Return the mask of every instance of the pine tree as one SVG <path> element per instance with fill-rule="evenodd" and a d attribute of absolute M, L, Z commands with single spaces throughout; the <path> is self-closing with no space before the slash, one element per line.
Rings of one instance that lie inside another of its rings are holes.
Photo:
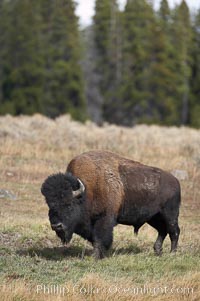
<path fill-rule="evenodd" d="M 4 15 L 5 17 L 4 4 L 4 0 L 0 0 L 0 46 L 1 44 L 0 53 L 0 111 L 2 110 L 1 108 L 3 104 L 2 85 L 3 87 L 3 64 L 4 50 L 2 49 L 4 44 L 4 36 L 5 32 L 4 25 L 5 20 Z"/>
<path fill-rule="evenodd" d="M 116 89 L 120 80 L 121 74 L 121 54 L 120 31 L 120 18 L 118 6 L 116 0 L 96 0 L 95 12 L 94 21 L 94 40 L 97 56 L 96 71 L 99 77 L 99 86 L 102 96 L 104 100 L 103 108 L 103 116 L 107 121 L 112 122 L 115 117 L 116 95 Z"/>
<path fill-rule="evenodd" d="M 175 10 L 173 26 L 173 42 L 176 52 L 175 58 L 177 79 L 176 83 L 178 88 L 178 92 L 176 102 L 177 100 L 177 106 L 179 113 L 179 119 L 180 124 L 188 124 L 189 120 L 189 104 L 190 88 L 189 86 L 191 74 L 191 52 L 192 34 L 192 30 L 190 17 L 190 13 L 187 5 L 185 1 L 183 0 L 179 6 Z"/>
<path fill-rule="evenodd" d="M 77 18 L 74 12 L 74 3 L 70 0 L 62 0 L 58 1 L 50 0 L 41 0 L 35 1 L 19 0 L 5 1 L 1 0 L 0 5 L 0 39 L 1 43 L 0 56 L 0 114 L 8 112 L 15 114 L 31 114 L 35 112 L 41 112 L 51 117 L 68 112 L 75 118 L 80 120 L 84 120 L 86 116 L 82 73 L 79 61 L 81 57 L 79 36 Z"/>
<path fill-rule="evenodd" d="M 14 113 L 14 108 L 13 104 L 9 101 L 5 97 L 10 89 L 10 86 L 11 85 L 7 84 L 7 76 L 9 71 L 8 64 L 9 66 L 8 51 L 9 42 L 10 18 L 10 6 L 8 2 L 4 0 L 1 0 L 0 3 L 0 46 L 1 44 L 0 51 L 0 114 L 9 113 L 7 112 Z"/>
<path fill-rule="evenodd" d="M 177 94 L 176 75 L 176 70 L 174 68 L 175 49 L 171 40 L 171 14 L 167 0 L 162 0 L 159 12 L 157 17 L 155 26 L 152 28 L 153 32 L 152 49 L 152 56 L 150 68 L 150 90 L 151 96 L 149 100 L 151 104 L 152 110 L 152 118 L 151 122 L 155 122 L 163 124 L 177 124 L 177 109 L 175 95 Z"/>
<path fill-rule="evenodd" d="M 84 120 L 86 116 L 83 81 L 81 67 L 79 62 L 81 58 L 79 34 L 78 29 L 78 21 L 74 11 L 75 9 L 74 3 L 70 0 L 53 1 L 45 0 L 41 2 L 43 22 L 44 22 L 43 31 L 43 43 L 45 62 L 44 99 L 43 112 L 51 117 L 55 117 L 59 115 L 68 112 L 75 118 L 80 120 Z"/>
<path fill-rule="evenodd" d="M 42 92 L 42 72 L 41 65 L 42 67 L 41 57 L 39 56 L 38 41 L 38 24 L 37 15 L 35 10 L 36 6 L 31 2 L 24 0 L 15 0 L 6 3 L 9 14 L 10 25 L 6 27 L 5 38 L 6 53 L 4 56 L 5 60 L 3 69 L 5 74 L 3 82 L 3 101 L 6 107 L 10 108 L 12 104 L 14 114 L 19 114 L 23 113 L 27 114 L 31 114 L 36 111 L 40 111 L 40 99 Z"/>
<path fill-rule="evenodd" d="M 122 81 L 119 94 L 123 101 L 123 105 L 121 109 L 123 112 L 123 119 L 120 120 L 121 123 L 127 125 L 131 125 L 138 122 L 148 121 L 152 119 L 153 115 L 151 105 L 149 101 L 151 97 L 150 92 L 150 67 L 152 59 L 152 51 L 153 29 L 155 25 L 155 18 L 152 6 L 144 0 L 128 0 L 123 15 L 123 30 L 122 71 Z"/>
<path fill-rule="evenodd" d="M 171 18 L 171 14 L 168 2 L 167 0 L 162 0 L 160 4 L 159 15 L 161 20 L 163 21 L 163 25 L 167 25 L 167 27 L 161 29 L 165 30 L 169 28 L 169 21 Z"/>
<path fill-rule="evenodd" d="M 191 96 L 192 100 L 190 104 L 190 123 L 191 125 L 196 127 L 200 127 L 200 50 L 199 52 L 200 46 L 200 9 L 195 17 L 194 30 L 194 34 L 193 49 L 192 54 L 193 60 L 192 65 L 192 69 L 191 88 Z"/>

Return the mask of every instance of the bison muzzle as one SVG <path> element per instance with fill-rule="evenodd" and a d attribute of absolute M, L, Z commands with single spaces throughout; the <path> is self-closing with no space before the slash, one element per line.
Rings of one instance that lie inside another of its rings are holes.
<path fill-rule="evenodd" d="M 42 185 L 41 192 L 45 196 L 49 209 L 49 217 L 51 226 L 63 243 L 68 243 L 71 239 L 74 232 L 93 244 L 94 248 L 94 253 L 96 258 L 103 258 L 106 251 L 110 248 L 113 238 L 113 228 L 118 224 L 130 225 L 134 227 L 136 233 L 143 224 L 147 223 L 158 231 L 158 236 L 154 246 L 155 254 L 160 255 L 162 251 L 162 244 L 168 233 L 171 241 L 171 251 L 176 251 L 180 230 L 178 224 L 178 217 L 181 198 L 179 181 L 172 175 L 158 168 L 147 166 L 140 163 L 122 157 L 116 154 L 105 151 L 90 151 L 82 154 L 76 157 L 69 163 L 66 173 L 60 173 L 49 176 Z"/>

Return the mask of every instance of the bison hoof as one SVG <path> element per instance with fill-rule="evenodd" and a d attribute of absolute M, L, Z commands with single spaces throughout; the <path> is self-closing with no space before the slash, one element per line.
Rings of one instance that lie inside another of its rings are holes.
<path fill-rule="evenodd" d="M 103 259 L 105 256 L 103 252 L 99 250 L 95 250 L 94 253 L 94 257 L 96 260 Z"/>
<path fill-rule="evenodd" d="M 156 256 L 161 256 L 162 254 L 162 248 L 157 249 L 159 248 L 154 248 L 154 252 Z"/>
<path fill-rule="evenodd" d="M 177 251 L 177 249 L 174 249 L 170 251 L 171 256 L 172 255 L 176 255 Z"/>
<path fill-rule="evenodd" d="M 94 248 L 94 257 L 96 260 L 103 259 L 105 256 L 105 251 L 103 247 L 101 245 L 100 247 L 98 243 Z"/>

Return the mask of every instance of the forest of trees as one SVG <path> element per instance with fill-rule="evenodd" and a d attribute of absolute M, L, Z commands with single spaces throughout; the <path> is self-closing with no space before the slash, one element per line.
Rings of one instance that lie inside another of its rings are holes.
<path fill-rule="evenodd" d="M 160 9 L 156 12 L 149 0 L 128 0 L 123 11 L 119 10 L 117 0 L 96 0 L 95 7 L 95 13 L 92 25 L 84 29 L 80 29 L 78 25 L 78 19 L 75 13 L 75 2 L 71 0 L 0 0 L 0 114 L 10 113 L 14 115 L 40 113 L 53 118 L 62 114 L 69 113 L 75 119 L 83 121 L 89 118 L 99 124 L 106 122 L 128 126 L 132 126 L 138 123 L 169 125 L 185 125 L 200 127 L 200 9 L 195 13 L 191 13 L 185 1 L 181 1 L 180 5 L 170 10 L 167 0 L 161 0 Z"/>
<path fill-rule="evenodd" d="M 80 64 L 81 56 L 81 51 L 80 38 L 78 30 L 78 20 L 75 14 L 75 7 L 73 1 L 65 0 L 38 0 L 34 1 L 28 0 L 0 0 L 0 113 L 24 114 L 32 114 L 36 112 L 42 113 L 53 118 L 68 111 L 75 118 L 79 120 L 84 120 L 86 116 L 83 76 Z"/>

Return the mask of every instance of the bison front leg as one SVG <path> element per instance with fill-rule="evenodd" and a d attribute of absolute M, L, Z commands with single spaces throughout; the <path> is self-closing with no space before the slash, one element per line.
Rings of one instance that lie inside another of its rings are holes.
<path fill-rule="evenodd" d="M 98 220 L 97 220 L 94 226 L 93 235 L 94 257 L 95 256 L 96 259 L 100 259 L 104 258 L 107 250 L 111 247 L 113 239 L 113 235 L 114 219 L 110 217 L 104 217 Z"/>

